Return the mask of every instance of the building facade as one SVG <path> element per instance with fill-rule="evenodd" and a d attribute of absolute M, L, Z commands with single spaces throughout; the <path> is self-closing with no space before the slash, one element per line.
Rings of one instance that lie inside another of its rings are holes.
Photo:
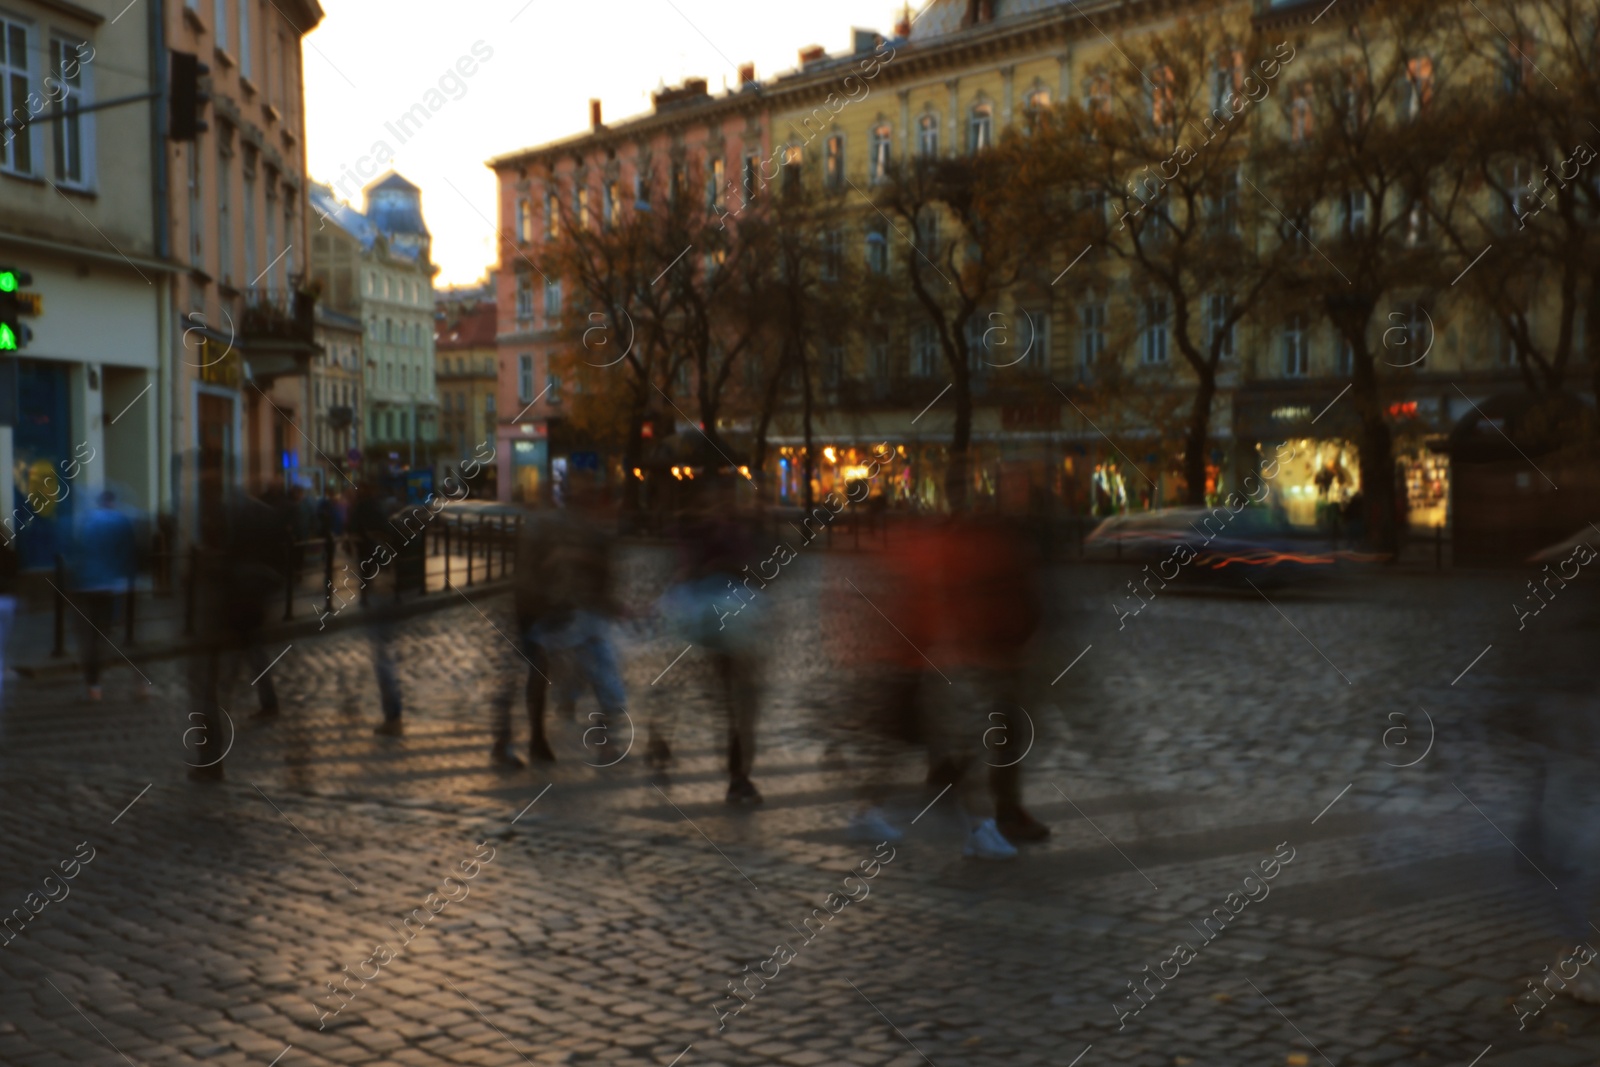
<path fill-rule="evenodd" d="M 352 483 L 351 473 L 359 468 L 363 453 L 363 422 L 360 417 L 363 406 L 364 329 L 361 318 L 319 304 L 316 313 L 316 341 L 320 352 L 311 363 L 311 396 L 314 485 L 316 492 L 346 492 Z"/>
<path fill-rule="evenodd" d="M 192 141 L 165 145 L 166 194 L 159 207 L 171 234 L 171 257 L 182 267 L 172 294 L 174 372 L 170 397 L 174 438 L 174 502 L 186 533 L 206 539 L 216 535 L 230 485 L 268 492 L 308 482 L 312 466 L 310 366 L 317 353 L 313 294 L 307 286 L 308 247 L 302 40 L 324 16 L 316 0 L 165 0 L 161 28 L 166 48 L 195 55 L 210 69 L 208 127 Z"/>
<path fill-rule="evenodd" d="M 34 336 L 17 351 L 0 352 L 0 498 L 7 502 L 1 537 L 17 546 L 24 568 L 46 569 L 65 545 L 72 519 L 104 488 L 114 488 L 123 504 L 150 514 L 170 510 L 172 488 L 164 458 L 169 448 L 173 330 L 168 310 L 175 278 L 167 253 L 167 235 L 151 211 L 159 186 L 161 112 L 149 101 L 69 117 L 64 108 L 152 91 L 160 74 L 152 67 L 153 43 L 159 40 L 159 6 L 118 18 L 122 5 L 103 0 L 69 4 L 20 0 L 0 8 L 0 116 L 10 128 L 0 128 L 0 267 L 32 274 L 22 291 L 40 296 L 39 314 L 26 321 Z"/>
<path fill-rule="evenodd" d="M 365 216 L 376 238 L 367 256 L 361 277 L 363 316 L 366 326 L 366 432 L 370 452 L 380 459 L 413 471 L 431 469 L 436 451 L 438 403 L 435 382 L 433 281 L 438 269 L 430 259 L 430 240 L 422 214 L 420 189 L 392 172 L 365 189 Z"/>
<path fill-rule="evenodd" d="M 634 190 L 687 168 L 710 177 L 712 198 L 767 195 L 774 162 L 800 180 L 841 194 L 833 246 L 872 273 L 902 280 L 917 249 L 903 228 L 891 228 L 872 198 L 894 166 L 922 159 L 983 158 L 1009 128 L 1025 132 L 1032 116 L 1059 107 L 1090 115 L 1110 109 L 1113 77 L 1134 85 L 1128 100 L 1154 122 L 1172 102 L 1125 53 L 1200 27 L 1281 46 L 1283 76 L 1231 146 L 1238 189 L 1203 207 L 1231 219 L 1280 146 L 1291 148 L 1334 120 L 1334 109 L 1296 69 L 1335 64 L 1355 41 L 1344 19 L 1320 18 L 1327 5 L 1309 0 L 1135 0 L 933 0 L 885 37 L 859 31 L 850 53 L 802 50 L 798 69 L 761 81 L 747 67 L 738 89 L 712 95 L 698 78 L 656 95 L 653 112 L 607 125 L 594 110 L 588 132 L 490 161 L 499 178 L 500 257 L 501 442 L 517 465 L 501 485 L 501 497 L 526 496 L 555 465 L 558 377 L 552 365 L 574 334 L 561 280 L 539 272 L 564 219 L 604 220 L 636 208 Z M 993 295 L 979 322 L 998 317 L 1026 340 L 1026 357 L 995 371 L 972 364 L 974 489 L 980 500 L 1031 502 L 1042 492 L 1084 511 L 1175 503 L 1183 487 L 1171 431 L 1197 389 L 1195 372 L 1175 351 L 1173 306 L 1122 255 L 1081 258 L 1087 248 L 1060 248 L 1038 272 L 1041 278 Z M 1314 525 L 1329 505 L 1360 493 L 1359 433 L 1352 404 L 1324 412 L 1354 384 L 1349 348 L 1326 314 L 1267 303 L 1226 329 L 1208 439 L 1206 490 L 1235 486 L 1274 444 L 1293 442 L 1298 460 L 1278 473 L 1279 501 L 1293 524 Z M 1429 288 L 1401 280 L 1385 291 L 1394 313 L 1375 317 L 1368 332 L 1411 519 L 1432 526 L 1447 518 L 1448 466 L 1435 449 L 1475 402 L 1521 383 L 1501 329 L 1447 278 Z M 955 422 L 950 403 L 935 404 L 951 380 L 928 321 L 886 308 L 881 335 L 840 345 L 811 431 L 823 489 L 830 488 L 868 445 L 888 441 L 906 458 L 892 491 L 918 506 L 941 506 L 944 454 Z M 1486 30 L 1481 42 L 1444 34 L 1406 64 L 1378 106 L 1408 122 L 1430 105 L 1447 69 L 1460 88 L 1513 79 L 1491 59 L 1501 40 Z M 1380 209 L 1347 193 L 1313 205 L 1297 234 L 1307 247 L 1354 233 Z M 779 492 L 795 493 L 794 458 L 805 441 L 797 414 L 781 411 L 771 430 Z M 1244 71 L 1270 59 L 1221 48 L 1195 66 L 1218 65 L 1211 92 L 1220 100 L 1243 100 Z M 1264 245 L 1296 239 L 1264 205 L 1253 201 L 1242 209 L 1256 227 L 1244 239 Z M 1210 336 L 1226 307 L 1197 293 L 1196 312 L 1182 328 Z M 1429 357 L 1407 363 L 1390 356 L 1397 328 Z M 1408 249 L 1426 241 L 1425 206 L 1413 205 Z M 1556 332 L 1545 308 L 1531 316 L 1541 336 Z M 1110 380 L 1126 382 L 1115 404 L 1101 401 Z M 1394 43 L 1378 41 L 1371 52 L 1385 65 Z"/>
<path fill-rule="evenodd" d="M 480 445 L 497 450 L 498 348 L 496 341 L 497 307 L 495 300 L 479 301 L 470 299 L 452 301 L 441 309 L 435 340 L 439 405 L 440 479 L 452 472 L 459 463 L 481 454 Z M 493 462 L 483 467 L 492 482 L 498 470 Z M 488 486 L 475 495 L 493 496 Z"/>

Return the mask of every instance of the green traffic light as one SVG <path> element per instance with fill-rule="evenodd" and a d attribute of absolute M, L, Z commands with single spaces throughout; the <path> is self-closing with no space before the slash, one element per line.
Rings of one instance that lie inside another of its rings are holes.
<path fill-rule="evenodd" d="M 13 292 L 17 290 L 18 286 L 16 273 L 9 271 L 4 271 L 0 273 L 0 292 Z"/>
<path fill-rule="evenodd" d="M 11 327 L 3 323 L 0 323 L 0 351 L 14 351 L 18 349 L 16 336 Z"/>

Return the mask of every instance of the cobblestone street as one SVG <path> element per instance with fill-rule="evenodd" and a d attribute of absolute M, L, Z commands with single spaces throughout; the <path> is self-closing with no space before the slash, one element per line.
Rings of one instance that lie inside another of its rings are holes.
<path fill-rule="evenodd" d="M 610 768 L 585 765 L 585 699 L 551 737 L 559 762 L 507 773 L 488 766 L 489 693 L 515 660 L 502 594 L 406 620 L 399 645 L 408 726 L 403 739 L 373 737 L 378 700 L 366 637 L 354 629 L 292 642 L 271 670 L 285 704 L 277 722 L 251 723 L 254 693 L 241 677 L 227 706 L 238 731 L 220 785 L 186 780 L 186 668 L 179 660 L 141 664 L 158 697 L 134 703 L 126 663 L 109 673 L 105 704 L 85 704 L 77 681 L 11 682 L 0 764 L 5 829 L 0 914 L 23 906 L 65 859 L 93 857 L 0 951 L 0 1064 L 633 1064 L 1235 1065 L 1427 1063 L 1525 1066 L 1600 1063 L 1600 1014 L 1562 995 L 1522 1028 L 1509 1000 L 1558 955 L 1555 883 L 1519 865 L 1511 841 L 1526 813 L 1533 757 L 1504 727 L 1527 697 L 1510 669 L 1516 633 L 1506 610 L 1526 575 L 1359 572 L 1317 588 L 1227 593 L 1176 584 L 1120 629 L 1114 607 L 1133 568 L 1081 565 L 1051 571 L 1050 616 L 1023 700 L 1038 734 L 1022 763 L 1028 806 L 1054 833 L 1008 865 L 963 860 L 956 810 L 925 785 L 921 750 L 896 753 L 890 818 L 908 833 L 862 897 L 809 943 L 798 929 L 874 847 L 849 841 L 844 830 L 870 766 L 853 725 L 860 698 L 830 648 L 904 639 L 874 610 L 830 611 L 829 599 L 872 591 L 874 554 L 801 558 L 774 587 L 768 690 L 755 776 L 767 803 L 750 811 L 724 805 L 721 737 L 704 662 L 680 641 L 634 627 L 622 639 L 633 724 L 671 720 L 677 763 L 653 776 L 639 746 Z M 1274 855 L 1284 863 L 1269 887 L 1208 943 L 1200 924 Z M 632 548 L 623 585 L 640 608 L 662 591 L 670 562 L 663 549 Z M 794 959 L 719 1027 L 731 981 L 753 975 L 781 942 L 795 945 Z M 1199 950 L 1170 981 L 1150 978 L 1181 939 Z M 380 966 L 377 944 L 402 946 Z"/>

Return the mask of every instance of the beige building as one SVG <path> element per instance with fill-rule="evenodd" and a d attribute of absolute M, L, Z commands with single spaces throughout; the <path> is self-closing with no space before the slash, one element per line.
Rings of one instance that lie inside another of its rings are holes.
<path fill-rule="evenodd" d="M 151 210 L 161 176 L 153 146 L 164 115 L 151 100 L 73 116 L 65 108 L 150 92 L 157 79 L 150 63 L 159 5 L 129 12 L 112 0 L 77 0 L 73 3 L 15 0 L 0 7 L 0 115 L 10 128 L 0 130 L 0 266 L 28 272 L 33 280 L 22 288 L 42 299 L 41 314 L 27 321 L 33 340 L 0 359 L 0 500 L 5 503 L 4 539 L 15 542 L 26 568 L 47 568 L 64 545 L 69 521 L 101 487 L 115 487 L 124 503 L 150 513 L 168 509 L 172 493 L 167 466 L 172 350 L 178 339 L 168 313 L 175 271 L 166 254 L 166 234 Z"/>
<path fill-rule="evenodd" d="M 456 308 L 442 311 L 435 340 L 440 418 L 441 462 L 451 468 L 481 452 L 480 445 L 496 448 L 496 407 L 498 351 L 496 340 L 496 305 L 493 300 L 458 303 Z M 478 496 L 492 496 L 487 487 Z M 494 472 L 493 463 L 483 469 Z"/>
<path fill-rule="evenodd" d="M 170 256 L 182 267 L 172 294 L 177 330 L 170 401 L 176 458 L 174 496 L 185 530 L 205 536 L 214 531 L 227 485 L 241 482 L 259 492 L 313 481 L 311 362 L 317 355 L 312 294 L 305 288 L 309 251 L 301 42 L 324 16 L 317 0 L 165 0 L 163 30 L 168 48 L 195 55 L 209 67 L 210 105 L 201 117 L 210 127 L 191 142 L 167 143 L 165 161 L 168 192 L 161 205 L 172 235 Z"/>

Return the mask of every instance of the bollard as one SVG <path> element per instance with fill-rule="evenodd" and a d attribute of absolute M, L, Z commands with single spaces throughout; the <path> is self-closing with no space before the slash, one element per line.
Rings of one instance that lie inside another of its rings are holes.
<path fill-rule="evenodd" d="M 55 558 L 55 580 L 56 594 L 54 606 L 54 646 L 51 653 L 52 658 L 62 657 L 65 653 L 65 620 L 66 598 L 64 591 L 66 580 L 65 561 L 59 553 Z"/>
<path fill-rule="evenodd" d="M 195 632 L 195 622 L 198 576 L 200 553 L 198 546 L 192 546 L 189 555 L 189 568 L 185 588 L 185 601 L 184 632 L 185 636 L 192 636 Z"/>
<path fill-rule="evenodd" d="M 283 620 L 288 621 L 292 619 L 292 614 L 294 590 L 298 575 L 298 569 L 297 565 L 299 548 L 298 544 L 291 542 L 289 548 L 289 557 L 286 563 L 284 594 L 284 609 Z"/>
<path fill-rule="evenodd" d="M 125 631 L 125 642 L 131 645 L 135 638 L 135 612 L 136 590 L 135 586 L 136 576 L 131 573 L 128 579 Z"/>

